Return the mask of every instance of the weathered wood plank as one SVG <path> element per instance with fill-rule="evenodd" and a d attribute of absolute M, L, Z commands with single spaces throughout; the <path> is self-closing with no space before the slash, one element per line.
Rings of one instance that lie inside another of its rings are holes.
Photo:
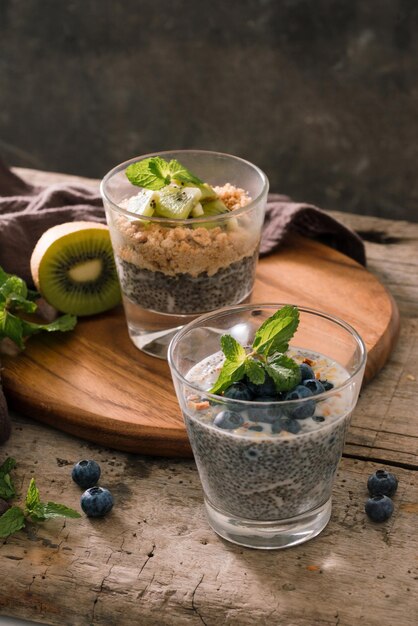
<path fill-rule="evenodd" d="M 414 529 L 418 522 L 418 485 L 414 471 L 397 469 L 401 484 L 395 498 L 396 512 L 388 523 L 379 526 L 368 521 L 363 511 L 367 475 L 376 468 L 375 464 L 349 459 L 342 461 L 334 493 L 334 508 L 331 522 L 321 536 L 299 547 L 284 551 L 263 552 L 244 549 L 222 541 L 209 528 L 204 517 L 200 485 L 193 462 L 153 459 L 101 450 L 38 424 L 20 418 L 15 424 L 12 438 L 1 452 L 18 458 L 17 481 L 22 489 L 35 473 L 43 496 L 76 507 L 80 491 L 70 478 L 71 464 L 82 456 L 94 456 L 102 465 L 102 483 L 114 492 L 116 502 L 113 512 L 104 520 L 51 521 L 36 529 L 14 535 L 0 544 L 0 570 L 2 574 L 0 593 L 0 613 L 40 620 L 56 626 L 165 625 L 259 625 L 325 626 L 390 625 L 415 626 L 418 595 L 418 538 Z"/>
<path fill-rule="evenodd" d="M 418 469 L 418 324 L 416 320 L 405 317 L 402 322 L 400 339 L 387 364 L 373 382 L 363 390 L 353 416 L 347 440 L 346 452 L 365 458 L 379 459 L 408 465 Z"/>

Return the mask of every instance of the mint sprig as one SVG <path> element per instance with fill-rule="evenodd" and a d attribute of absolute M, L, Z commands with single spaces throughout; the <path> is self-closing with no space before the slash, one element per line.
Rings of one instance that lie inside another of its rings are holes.
<path fill-rule="evenodd" d="M 41 331 L 59 331 L 63 332 L 71 330 L 75 327 L 77 320 L 75 316 L 68 314 L 62 315 L 52 322 L 44 324 L 35 322 L 27 319 L 27 316 L 36 312 L 37 308 L 37 304 L 34 300 L 41 296 L 35 291 L 28 289 L 26 283 L 20 277 L 6 273 L 0 266 L 0 341 L 5 338 L 12 340 L 20 349 L 24 349 L 25 345 L 25 338 Z"/>
<path fill-rule="evenodd" d="M 39 490 L 36 485 L 35 479 L 32 478 L 29 485 L 25 499 L 24 508 L 17 506 L 13 506 L 7 510 L 0 517 L 0 537 L 7 537 L 25 527 L 27 520 L 34 522 L 41 522 L 51 518 L 57 517 L 80 518 L 81 516 L 78 512 L 73 509 L 62 504 L 51 502 L 45 503 L 41 501 Z M 15 495 L 15 490 L 9 474 L 10 470 L 15 467 L 16 461 L 12 458 L 8 458 L 0 467 L 0 497 L 7 500 Z M 2 491 L 2 479 L 11 487 L 11 491 Z"/>
<path fill-rule="evenodd" d="M 132 164 L 127 167 L 125 172 L 128 179 L 133 185 L 156 191 L 175 181 L 197 185 L 203 184 L 203 181 L 197 177 L 188 170 L 175 159 L 168 161 L 158 156 L 147 158 Z"/>
<path fill-rule="evenodd" d="M 225 359 L 217 380 L 210 390 L 210 393 L 219 394 L 226 390 L 232 383 L 241 381 L 246 375 L 252 383 L 259 385 L 263 383 L 267 374 L 274 380 L 277 392 L 288 391 L 300 382 L 301 377 L 299 365 L 292 359 L 285 355 L 290 341 L 297 329 L 299 322 L 299 312 L 296 306 L 286 305 L 280 309 L 260 326 L 255 335 L 251 348 L 247 350 L 235 339 L 229 335 L 222 335 L 221 340 L 221 346 Z"/>
<path fill-rule="evenodd" d="M 15 495 L 15 489 L 10 475 L 10 471 L 15 467 L 16 463 L 15 459 L 9 457 L 0 467 L 0 498 L 7 500 L 11 498 Z"/>

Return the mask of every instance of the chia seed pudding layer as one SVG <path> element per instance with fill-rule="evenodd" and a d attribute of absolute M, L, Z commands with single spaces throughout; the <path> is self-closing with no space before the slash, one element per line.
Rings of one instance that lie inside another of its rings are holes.
<path fill-rule="evenodd" d="M 237 404 L 230 406 L 224 402 L 221 406 L 207 403 L 188 401 L 184 418 L 205 494 L 211 504 L 224 513 L 243 518 L 260 521 L 270 521 L 290 518 L 321 506 L 330 498 L 334 478 L 341 455 L 345 436 L 351 415 L 350 393 L 344 391 L 317 402 L 314 417 L 298 421 L 302 429 L 295 435 L 283 430 L 274 435 L 271 426 L 271 419 L 262 423 L 262 432 L 251 431 L 250 427 L 254 424 L 253 408 L 240 410 L 244 418 L 244 425 L 234 431 L 220 429 L 211 424 L 218 413 L 226 408 L 237 411 Z M 304 355 L 317 358 L 322 376 L 338 387 L 349 376 L 345 369 L 325 357 L 293 349 L 289 351 L 293 358 L 298 354 L 300 362 Z M 221 366 L 222 362 L 221 353 L 216 353 L 190 370 L 187 379 L 197 385 L 203 383 L 202 372 L 210 369 L 212 380 L 205 380 L 201 390 L 210 388 L 217 376 L 213 375 L 215 362 Z M 274 411 L 273 403 L 268 409 L 263 407 L 259 411 Z M 319 423 L 317 419 L 320 414 L 323 421 Z"/>
<path fill-rule="evenodd" d="M 162 272 L 139 268 L 134 264 L 124 260 L 115 255 L 116 264 L 123 293 L 130 301 L 146 309 L 171 314 L 198 314 L 232 304 L 240 303 L 250 294 L 254 282 L 256 265 L 258 254 L 258 249 L 252 256 L 248 256 L 225 267 L 220 269 L 213 275 L 203 272 L 196 276 L 185 273 L 180 273 L 172 276 Z"/>
<path fill-rule="evenodd" d="M 228 213 L 221 215 L 217 222 L 217 216 L 209 218 L 207 222 L 189 224 L 187 220 L 160 222 L 114 214 L 111 232 L 116 264 L 123 295 L 133 303 L 145 309 L 165 314 L 192 315 L 209 311 L 225 306 L 240 303 L 247 298 L 253 288 L 261 233 L 262 213 L 257 206 L 234 216 L 235 210 L 243 208 L 252 201 L 245 191 L 227 183 L 222 187 L 215 187 L 218 196 L 228 208 Z M 127 208 L 129 200 L 123 200 L 120 206 Z"/>

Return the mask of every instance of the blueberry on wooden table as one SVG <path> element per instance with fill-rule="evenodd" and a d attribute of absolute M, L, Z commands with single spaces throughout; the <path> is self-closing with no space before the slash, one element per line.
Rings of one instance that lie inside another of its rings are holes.
<path fill-rule="evenodd" d="M 82 510 L 89 517 L 103 517 L 113 508 L 113 497 L 111 493 L 108 489 L 96 486 L 86 490 L 82 495 L 80 501 Z"/>
<path fill-rule="evenodd" d="M 372 497 L 367 500 L 365 506 L 365 511 L 367 515 L 372 521 L 377 522 L 383 522 L 390 518 L 393 512 L 394 508 L 393 502 L 388 496 L 379 494 Z"/>
<path fill-rule="evenodd" d="M 367 482 L 367 486 L 370 496 L 379 495 L 385 495 L 390 497 L 394 495 L 397 489 L 398 483 L 398 479 L 394 474 L 387 471 L 383 469 L 379 469 L 371 475 L 370 475 Z"/>
<path fill-rule="evenodd" d="M 73 467 L 71 475 L 73 480 L 81 487 L 85 489 L 96 485 L 99 479 L 101 474 L 101 470 L 99 465 L 96 461 L 92 460 L 82 460 L 77 463 Z"/>

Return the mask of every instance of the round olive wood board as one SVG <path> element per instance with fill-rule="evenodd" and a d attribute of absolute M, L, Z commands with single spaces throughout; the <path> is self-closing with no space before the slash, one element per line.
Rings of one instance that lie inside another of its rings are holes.
<path fill-rule="evenodd" d="M 64 431 L 108 447 L 141 454 L 185 457 L 192 455 L 166 362 L 142 353 L 130 342 L 122 307 L 108 313 L 88 318 L 80 318 L 75 330 L 70 333 L 44 333 L 31 338 L 24 352 L 15 357 L 5 357 L 3 361 L 2 381 L 10 406 L 30 416 Z M 333 249 L 314 241 L 294 236 L 276 253 L 260 259 L 252 301 L 286 303 L 309 306 L 338 316 L 354 326 L 364 339 L 368 352 L 365 380 L 370 380 L 384 365 L 395 343 L 399 327 L 399 315 L 395 302 L 376 277 L 354 261 Z"/>

